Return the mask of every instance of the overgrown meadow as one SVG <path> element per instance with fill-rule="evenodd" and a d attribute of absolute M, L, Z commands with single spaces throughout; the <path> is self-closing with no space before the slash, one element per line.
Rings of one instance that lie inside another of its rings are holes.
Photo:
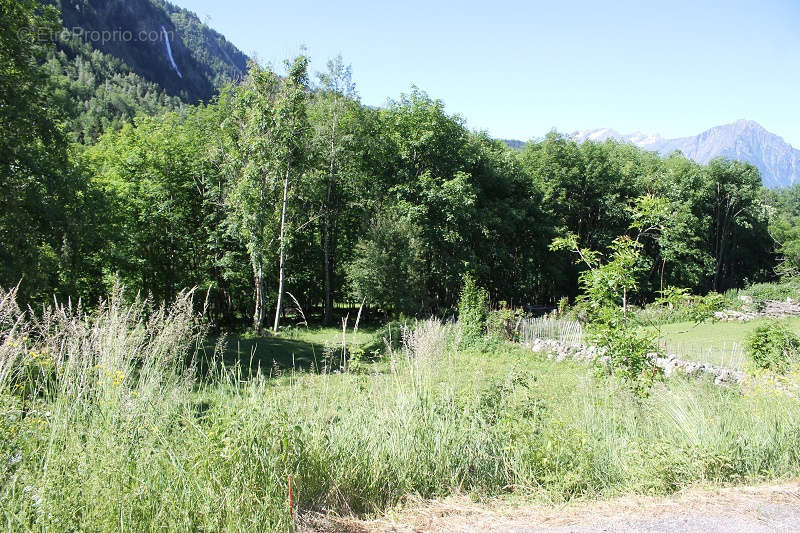
<path fill-rule="evenodd" d="M 459 325 L 432 320 L 409 323 L 375 361 L 366 358 L 343 373 L 335 355 L 342 331 L 329 330 L 332 341 L 310 372 L 276 367 L 249 372 L 241 366 L 222 366 L 222 349 L 202 341 L 204 326 L 185 293 L 167 308 L 154 308 L 146 302 L 124 303 L 118 294 L 89 314 L 60 305 L 37 317 L 21 311 L 10 292 L 2 294 L 0 353 L 0 510 L 4 528 L 11 530 L 106 530 L 143 529 L 214 530 L 284 530 L 309 510 L 349 513 L 375 513 L 402 504 L 407 496 L 437 497 L 460 491 L 480 498 L 512 494 L 548 503 L 629 493 L 668 493 L 695 483 L 738 483 L 800 475 L 800 402 L 791 388 L 753 381 L 738 387 L 719 387 L 698 379 L 676 378 L 657 382 L 646 399 L 634 396 L 626 384 L 583 364 L 553 361 L 506 342 L 487 338 L 465 350 Z M 393 330 L 384 328 L 374 334 L 380 342 Z M 293 508 L 289 508 L 288 480 L 292 480 Z"/>

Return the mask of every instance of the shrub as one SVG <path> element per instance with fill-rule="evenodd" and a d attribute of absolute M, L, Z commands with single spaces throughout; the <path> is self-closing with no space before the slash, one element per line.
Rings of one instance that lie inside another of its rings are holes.
<path fill-rule="evenodd" d="M 490 336 L 504 340 L 515 341 L 518 333 L 517 326 L 522 315 L 509 307 L 502 301 L 500 309 L 489 311 L 487 318 L 487 331 Z"/>
<path fill-rule="evenodd" d="M 641 397 L 647 397 L 656 377 L 660 375 L 661 370 L 655 366 L 655 362 L 651 354 L 657 353 L 658 349 L 653 340 L 639 329 L 633 321 L 628 319 L 614 310 L 604 310 L 593 325 L 594 329 L 592 339 L 598 346 L 604 349 L 603 362 L 610 373 L 624 379 L 636 396 Z"/>
<path fill-rule="evenodd" d="M 488 312 L 488 292 L 483 288 L 478 286 L 476 282 L 470 275 L 466 274 L 463 278 L 463 285 L 458 305 L 459 319 L 462 330 L 462 336 L 461 340 L 463 345 L 472 345 L 486 334 L 486 323 Z"/>
<path fill-rule="evenodd" d="M 694 306 L 692 306 L 692 318 L 695 322 L 700 323 L 705 321 L 714 317 L 714 313 L 724 310 L 728 305 L 728 300 L 721 294 L 715 292 L 711 292 L 706 295 L 698 299 Z"/>
<path fill-rule="evenodd" d="M 755 306 L 759 309 L 763 308 L 765 302 L 773 300 L 785 300 L 789 298 L 800 300 L 800 277 L 794 277 L 778 283 L 764 283 L 754 284 L 741 291 L 740 294 L 750 298 Z"/>
<path fill-rule="evenodd" d="M 409 327 L 408 320 L 394 320 L 389 322 L 380 328 L 373 334 L 373 338 L 362 347 L 366 353 L 379 353 L 387 350 L 390 351 L 398 349 L 402 346 L 403 331 Z"/>
<path fill-rule="evenodd" d="M 570 308 L 569 298 L 566 296 L 562 296 L 559 300 L 557 308 L 558 314 L 560 316 L 564 316 L 569 312 Z"/>
<path fill-rule="evenodd" d="M 786 372 L 790 366 L 797 364 L 800 353 L 800 338 L 784 325 L 776 322 L 771 322 L 758 327 L 749 335 L 746 341 L 746 350 L 758 368 L 771 370 L 779 372 Z"/>

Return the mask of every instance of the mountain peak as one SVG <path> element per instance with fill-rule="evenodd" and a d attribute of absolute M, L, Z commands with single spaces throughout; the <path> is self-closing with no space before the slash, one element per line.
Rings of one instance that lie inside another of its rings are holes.
<path fill-rule="evenodd" d="M 608 128 L 579 131 L 569 136 L 580 143 L 589 140 L 602 142 L 608 139 L 631 143 L 643 149 L 657 151 L 664 156 L 678 150 L 687 157 L 703 164 L 716 157 L 723 157 L 748 162 L 757 167 L 761 173 L 764 184 L 772 188 L 786 187 L 800 182 L 800 151 L 791 146 L 779 136 L 768 131 L 756 121 L 745 119 L 739 119 L 734 122 L 711 128 L 695 136 L 666 139 L 657 134 L 646 134 L 639 131 L 624 135 Z"/>

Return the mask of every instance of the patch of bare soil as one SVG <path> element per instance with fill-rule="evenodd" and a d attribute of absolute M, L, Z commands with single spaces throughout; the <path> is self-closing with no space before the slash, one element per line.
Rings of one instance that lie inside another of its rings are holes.
<path fill-rule="evenodd" d="M 648 532 L 731 532 L 735 533 L 766 532 L 800 532 L 800 480 L 778 484 L 714 489 L 689 489 L 668 497 L 660 498 L 640 496 L 619 498 L 608 501 L 579 502 L 561 506 L 535 505 L 513 505 L 501 501 L 477 504 L 462 496 L 454 496 L 442 500 L 420 501 L 395 514 L 368 520 L 308 513 L 302 517 L 300 531 L 363 533 L 392 532 L 398 533 L 437 532 L 457 533 L 464 532 L 608 532 L 625 531 Z"/>

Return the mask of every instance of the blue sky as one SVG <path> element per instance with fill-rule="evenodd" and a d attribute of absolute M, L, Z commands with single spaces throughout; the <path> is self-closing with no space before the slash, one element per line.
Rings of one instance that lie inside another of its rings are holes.
<path fill-rule="evenodd" d="M 639 130 L 672 137 L 697 134 L 707 128 L 742 118 L 753 120 L 800 148 L 800 0 L 725 1 L 638 1 L 460 2 L 338 0 L 277 3 L 253 0 L 172 0 L 193 11 L 250 56 L 256 54 L 261 62 L 278 65 L 305 46 L 312 59 L 312 70 L 322 70 L 328 58 L 340 53 L 351 66 L 362 102 L 379 106 L 415 85 L 446 104 L 448 112 L 462 115 L 471 129 L 485 130 L 494 136 L 526 140 L 545 135 L 552 127 L 563 132 L 608 126 L 624 133 Z"/>

